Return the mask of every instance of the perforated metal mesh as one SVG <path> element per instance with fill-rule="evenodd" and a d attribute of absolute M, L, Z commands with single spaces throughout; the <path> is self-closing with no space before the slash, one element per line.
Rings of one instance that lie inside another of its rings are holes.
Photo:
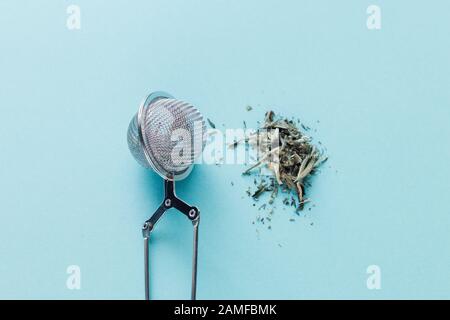
<path fill-rule="evenodd" d="M 145 156 L 144 151 L 144 146 L 139 136 L 138 125 L 138 118 L 137 113 L 132 119 L 129 125 L 127 134 L 127 138 L 128 146 L 133 156 L 137 161 L 141 165 L 147 168 L 151 168 L 151 167 Z"/>
<path fill-rule="evenodd" d="M 173 180 L 184 178 L 189 172 L 190 167 L 201 153 L 205 144 L 205 123 L 202 116 L 197 109 L 188 103 L 171 98 L 160 98 L 151 100 L 147 105 L 143 105 L 140 116 L 136 114 L 131 121 L 128 131 L 128 137 L 127 137 L 129 148 L 135 159 L 142 165 L 147 168 L 152 168 L 165 178 Z"/>

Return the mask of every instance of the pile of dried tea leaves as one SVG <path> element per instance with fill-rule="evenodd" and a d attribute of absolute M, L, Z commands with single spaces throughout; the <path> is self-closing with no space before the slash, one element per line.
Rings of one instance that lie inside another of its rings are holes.
<path fill-rule="evenodd" d="M 268 202 L 259 206 L 260 210 L 270 209 L 269 215 L 274 211 L 268 207 L 273 206 L 275 199 L 281 195 L 283 205 L 293 207 L 297 214 L 309 200 L 305 195 L 305 189 L 310 186 L 310 176 L 316 172 L 319 166 L 327 160 L 324 152 L 314 145 L 311 138 L 301 131 L 298 127 L 302 127 L 304 131 L 309 131 L 309 127 L 302 125 L 299 120 L 277 117 L 273 111 L 268 111 L 265 115 L 264 123 L 258 129 L 247 136 L 243 142 L 258 153 L 257 162 L 243 172 L 244 176 L 254 174 L 254 184 L 256 189 L 249 188 L 246 193 L 256 201 L 265 193 L 270 193 Z M 262 167 L 268 169 L 271 175 L 263 174 Z"/>

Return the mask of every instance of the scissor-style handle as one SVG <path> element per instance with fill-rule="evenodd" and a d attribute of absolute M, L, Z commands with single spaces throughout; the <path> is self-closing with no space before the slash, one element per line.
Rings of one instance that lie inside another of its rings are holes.
<path fill-rule="evenodd" d="M 145 299 L 150 300 L 150 276 L 149 255 L 150 235 L 156 224 L 167 210 L 173 207 L 188 217 L 192 221 L 193 227 L 193 250 L 192 273 L 191 296 L 191 300 L 196 300 L 197 272 L 198 248 L 198 231 L 200 219 L 200 213 L 198 208 L 189 205 L 180 199 L 175 194 L 174 181 L 165 180 L 165 198 L 154 214 L 144 224 L 142 228 L 142 232 L 144 240 L 144 255 L 145 289 Z"/>

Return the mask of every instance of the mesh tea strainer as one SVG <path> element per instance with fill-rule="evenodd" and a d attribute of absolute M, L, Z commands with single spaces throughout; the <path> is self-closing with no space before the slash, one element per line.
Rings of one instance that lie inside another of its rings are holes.
<path fill-rule="evenodd" d="M 175 195 L 174 181 L 183 179 L 189 174 L 195 161 L 201 154 L 205 145 L 206 130 L 203 118 L 199 111 L 188 103 L 175 99 L 169 94 L 162 92 L 156 92 L 149 95 L 143 102 L 138 111 L 132 119 L 128 129 L 127 140 L 130 151 L 139 164 L 146 168 L 150 168 L 157 172 L 164 180 L 165 198 L 154 214 L 144 224 L 142 229 L 144 240 L 145 272 L 145 297 L 148 301 L 150 294 L 149 259 L 149 251 L 150 233 L 163 214 L 170 208 L 175 208 L 187 216 L 194 226 L 192 280 L 191 299 L 195 300 L 196 295 L 198 237 L 198 229 L 200 217 L 199 210 L 195 207 L 187 204 Z"/>

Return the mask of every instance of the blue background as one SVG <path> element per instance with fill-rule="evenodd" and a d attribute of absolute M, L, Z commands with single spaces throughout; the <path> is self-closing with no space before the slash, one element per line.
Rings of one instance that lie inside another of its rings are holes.
<path fill-rule="evenodd" d="M 275 212 L 271 231 L 261 227 L 259 239 L 252 224 L 258 211 L 244 193 L 251 180 L 241 177 L 242 165 L 198 166 L 188 178 L 177 185 L 178 195 L 201 208 L 198 299 L 415 298 L 450 298 L 449 178 L 450 90 L 449 1 L 438 1 L 186 1 L 74 1 L 81 9 L 81 30 L 66 29 L 68 1 L 1 1 L 0 6 L 0 147 L 0 298 L 143 299 L 143 266 L 141 226 L 162 199 L 162 179 L 138 166 L 127 150 L 126 129 L 141 100 L 153 90 L 164 90 L 195 105 L 219 126 L 240 127 L 243 119 L 255 123 L 269 107 L 287 116 L 297 116 L 317 130 L 313 137 L 326 145 L 330 158 L 309 193 L 316 206 L 294 222 L 288 221 L 292 214 L 282 210 Z M 151 254 L 154 298 L 189 298 L 192 227 L 182 215 L 170 212 L 157 227 Z M 382 30 L 367 30 L 367 7 L 373 3 L 382 7 Z M 366 289 L 366 267 L 379 264 L 382 273 L 380 290 Z M 81 290 L 68 290 L 66 284 L 68 265 L 81 266 Z M 250 113 L 245 110 L 247 103 L 255 107 Z"/>

